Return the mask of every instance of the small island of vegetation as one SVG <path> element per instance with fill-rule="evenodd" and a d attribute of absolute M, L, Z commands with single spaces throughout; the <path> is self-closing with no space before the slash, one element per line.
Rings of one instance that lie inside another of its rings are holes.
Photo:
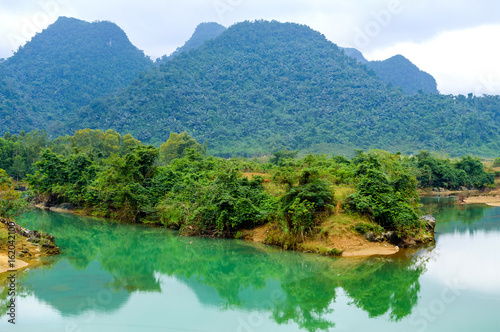
<path fill-rule="evenodd" d="M 228 159 L 206 155 L 206 146 L 200 144 L 187 133 L 173 134 L 159 148 L 143 144 L 129 134 L 123 136 L 112 130 L 105 131 L 85 129 L 77 131 L 73 136 L 64 136 L 50 140 L 45 132 L 38 131 L 16 135 L 5 134 L 0 143 L 3 158 L 1 166 L 19 185 L 23 183 L 29 188 L 28 195 L 33 203 L 46 207 L 129 222 L 151 223 L 178 230 L 181 235 L 238 238 L 246 238 L 290 249 L 319 253 L 324 255 L 389 254 L 397 251 L 397 247 L 415 245 L 433 240 L 433 223 L 423 219 L 419 210 L 419 187 L 425 187 L 451 190 L 468 189 L 485 189 L 494 187 L 494 174 L 486 172 L 480 159 L 467 156 L 455 161 L 437 158 L 425 151 L 413 157 L 376 150 L 368 152 L 358 151 L 351 157 L 309 154 L 297 159 L 298 151 L 279 150 L 269 157 Z"/>

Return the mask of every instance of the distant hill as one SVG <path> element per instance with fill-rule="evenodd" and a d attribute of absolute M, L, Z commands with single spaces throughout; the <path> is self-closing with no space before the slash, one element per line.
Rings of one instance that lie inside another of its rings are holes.
<path fill-rule="evenodd" d="M 191 37 L 183 46 L 179 48 L 171 54 L 172 57 L 180 54 L 184 52 L 189 52 L 190 50 L 197 49 L 207 41 L 217 37 L 226 30 L 226 27 L 214 22 L 208 22 L 206 23 L 202 23 L 197 26 L 194 33 Z"/>
<path fill-rule="evenodd" d="M 359 62 L 365 64 L 375 72 L 385 84 L 390 84 L 395 87 L 399 87 L 408 94 L 415 94 L 419 91 L 426 93 L 438 93 L 437 84 L 433 76 L 421 70 L 405 57 L 401 55 L 397 55 L 382 61 L 370 61 L 366 60 L 362 53 L 358 50 L 354 48 L 341 48 L 347 56 L 349 56 L 355 59 Z"/>
<path fill-rule="evenodd" d="M 288 23 L 258 21 L 235 24 L 217 37 L 204 43 L 199 48 L 183 54 L 142 75 L 127 88 L 114 96 L 94 101 L 85 111 L 85 117 L 77 117 L 73 122 L 74 128 L 82 125 L 97 128 L 111 128 L 120 132 L 130 132 L 140 139 L 158 144 L 166 140 L 170 132 L 187 131 L 201 142 L 207 142 L 211 152 L 222 156 L 259 154 L 284 148 L 318 152 L 351 152 L 355 148 L 380 148 L 392 151 L 413 152 L 423 149 L 461 154 L 466 152 L 487 154 L 500 150 L 498 128 L 492 119 L 493 113 L 482 113 L 478 118 L 478 111 L 465 102 L 458 102 L 449 96 L 419 94 L 411 96 L 386 86 L 372 70 L 350 57 L 319 33 L 303 25 Z"/>
<path fill-rule="evenodd" d="M 19 94 L 36 109 L 35 119 L 14 119 L 25 123 L 29 127 L 30 121 L 36 128 L 48 120 L 62 120 L 65 114 L 89 103 L 95 98 L 103 96 L 127 86 L 139 73 L 152 67 L 152 61 L 141 51 L 131 44 L 126 35 L 118 26 L 110 22 L 98 22 L 90 23 L 73 18 L 61 17 L 41 33 L 34 36 L 32 40 L 18 50 L 15 54 L 0 65 Z M 7 126 L 16 127 L 15 123 L 9 122 Z"/>
<path fill-rule="evenodd" d="M 420 90 L 425 93 L 438 93 L 436 81 L 431 75 L 421 70 L 402 55 L 397 55 L 383 61 L 372 61 L 367 63 L 367 66 L 375 71 L 378 76 L 387 84 L 391 84 L 397 87 L 401 87 L 407 94 L 415 94 Z"/>
<path fill-rule="evenodd" d="M 368 62 L 360 51 L 354 48 L 342 48 L 341 46 L 341 48 L 347 56 L 354 58 L 360 62 L 365 64 L 368 63 Z"/>

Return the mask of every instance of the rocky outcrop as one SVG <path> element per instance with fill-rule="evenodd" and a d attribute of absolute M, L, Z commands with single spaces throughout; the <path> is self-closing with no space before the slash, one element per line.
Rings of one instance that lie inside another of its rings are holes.
<path fill-rule="evenodd" d="M 396 245 L 403 248 L 408 247 L 413 247 L 424 244 L 429 243 L 434 241 L 434 231 L 436 224 L 436 219 L 431 215 L 425 215 L 420 218 L 425 224 L 426 232 L 418 236 L 414 237 L 401 238 L 393 231 L 388 231 L 379 235 L 376 235 L 372 232 L 367 232 L 363 235 L 368 241 L 373 242 L 381 242 L 386 241 L 391 244 Z"/>
<path fill-rule="evenodd" d="M 27 238 L 27 241 L 36 244 L 40 246 L 42 251 L 43 251 L 44 255 L 54 255 L 60 253 L 59 248 L 55 244 L 55 239 L 53 235 L 28 229 L 20 226 L 16 223 L 12 221 L 6 219 L 0 218 L 1 222 L 11 229 L 18 235 Z"/>
<path fill-rule="evenodd" d="M 388 231 L 386 232 L 379 234 L 381 235 L 376 235 L 375 236 L 373 232 L 368 232 L 364 234 L 364 236 L 368 241 L 373 242 L 381 242 L 386 241 L 390 243 L 396 243 L 396 245 L 399 241 L 398 237 L 394 231 Z"/>
<path fill-rule="evenodd" d="M 426 216 L 422 216 L 421 219 L 422 220 L 426 223 L 426 229 L 431 232 L 434 233 L 434 231 L 436 224 L 436 219 L 431 215 L 424 215 Z"/>

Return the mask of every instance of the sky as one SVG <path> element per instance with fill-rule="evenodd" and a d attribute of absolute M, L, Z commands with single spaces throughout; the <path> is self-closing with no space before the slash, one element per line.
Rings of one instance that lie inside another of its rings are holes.
<path fill-rule="evenodd" d="M 383 60 L 397 54 L 402 54 L 421 69 L 433 75 L 437 82 L 439 91 L 444 94 L 500 94 L 500 2 L 495 0 L 262 0 L 100 0 L 0 0 L 0 58 L 7 58 L 36 33 L 40 32 L 60 16 L 73 17 L 87 21 L 106 20 L 114 22 L 124 30 L 133 44 L 154 59 L 171 53 L 188 39 L 200 22 L 217 22 L 227 27 L 240 21 L 262 19 L 305 24 L 325 35 L 327 39 L 340 46 L 358 48 L 368 60 Z"/>

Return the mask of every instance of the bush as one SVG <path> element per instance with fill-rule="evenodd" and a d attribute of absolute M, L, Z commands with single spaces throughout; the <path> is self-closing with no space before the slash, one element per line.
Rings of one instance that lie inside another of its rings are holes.
<path fill-rule="evenodd" d="M 273 199 L 265 193 L 261 185 L 262 179 L 249 180 L 245 178 L 240 178 L 235 170 L 230 171 L 220 170 L 213 182 L 204 180 L 193 181 L 187 186 L 182 186 L 167 195 L 158 207 L 162 223 L 170 227 L 179 228 L 186 233 L 214 236 L 231 236 L 239 230 L 245 228 L 252 228 L 262 223 L 268 219 L 268 215 L 272 209 Z"/>
<path fill-rule="evenodd" d="M 377 235 L 379 235 L 384 232 L 384 228 L 379 225 L 377 225 L 366 223 L 358 223 L 355 225 L 355 229 L 358 233 L 363 234 L 368 233 L 366 232 L 371 232 Z"/>
<path fill-rule="evenodd" d="M 318 173 L 316 170 L 306 169 L 301 174 L 299 178 L 299 185 L 290 187 L 281 199 L 282 203 L 282 209 L 285 219 L 284 230 L 295 234 L 299 234 L 303 237 L 312 230 L 317 219 L 317 213 L 323 212 L 327 212 L 331 205 L 334 204 L 333 194 L 329 187 L 331 186 L 325 181 L 318 179 Z"/>
<path fill-rule="evenodd" d="M 495 158 L 495 159 L 493 163 L 493 167 L 500 167 L 500 157 L 499 157 Z"/>
<path fill-rule="evenodd" d="M 416 191 L 416 182 L 415 178 L 399 170 L 397 177 L 391 181 L 385 173 L 380 170 L 381 167 L 373 163 L 369 164 L 364 162 L 358 166 L 360 178 L 358 185 L 358 191 L 347 198 L 345 204 L 347 210 L 358 212 L 366 215 L 375 222 L 386 229 L 395 231 L 399 236 L 404 237 L 416 231 L 420 226 L 418 214 Z"/>

